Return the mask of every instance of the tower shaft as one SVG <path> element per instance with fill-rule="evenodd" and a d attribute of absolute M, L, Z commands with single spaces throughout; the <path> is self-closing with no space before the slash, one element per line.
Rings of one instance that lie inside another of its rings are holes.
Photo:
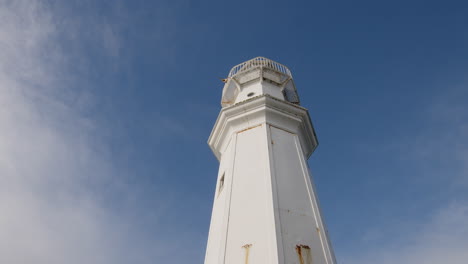
<path fill-rule="evenodd" d="M 276 264 L 333 264 L 335 260 L 326 229 L 322 219 L 315 190 L 307 164 L 307 159 L 318 144 L 307 109 L 286 100 L 280 85 L 276 85 L 277 91 L 273 94 L 264 91 L 274 88 L 275 83 L 267 82 L 263 77 L 257 82 L 250 80 L 242 88 L 242 82 L 238 82 L 239 87 L 238 96 L 245 95 L 243 89 L 256 89 L 258 95 L 224 107 L 219 116 L 209 140 L 209 144 L 220 161 L 220 165 L 217 182 L 206 254 L 205 264 L 271 263 Z"/>

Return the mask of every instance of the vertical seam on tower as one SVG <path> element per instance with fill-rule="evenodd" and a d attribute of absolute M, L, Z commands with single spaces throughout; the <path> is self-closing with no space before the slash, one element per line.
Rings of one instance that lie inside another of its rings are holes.
<path fill-rule="evenodd" d="M 314 191 L 314 193 L 311 192 L 316 190 L 310 190 L 310 187 L 312 187 L 312 179 L 310 179 L 311 175 L 309 175 L 309 171 L 306 172 L 304 166 L 305 165 L 307 161 L 305 159 L 302 155 L 298 155 L 300 160 L 300 164 L 302 169 L 302 173 L 305 181 L 307 182 L 306 176 L 309 176 L 310 186 L 307 183 L 306 186 L 310 202 L 314 216 L 316 224 L 316 227 L 319 228 L 323 229 L 323 225 L 321 223 L 321 215 L 318 216 L 316 215 L 321 213 L 318 211 L 317 213 L 316 209 L 319 210 L 317 203 L 314 203 L 314 200 L 317 198 Z M 330 251 L 328 247 L 329 246 L 324 244 L 323 239 L 320 233 L 318 233 L 319 238 L 322 246 L 322 250 L 327 264 L 329 263 L 329 254 L 327 254 L 325 247 Z M 297 153 L 303 153 L 301 147 L 298 137 L 297 138 L 297 134 L 294 138 L 295 146 L 296 144 Z M 311 199 L 313 194 L 315 199 Z"/>
<path fill-rule="evenodd" d="M 309 167 L 307 167 L 309 174 L 311 187 L 314 194 L 315 207 L 316 206 L 318 211 L 320 222 L 321 228 L 323 231 L 322 233 L 326 241 L 326 243 L 325 244 L 328 250 L 328 257 L 331 263 L 336 263 L 336 259 L 334 255 L 333 249 L 331 246 L 331 242 L 329 237 L 327 231 L 326 225 L 323 218 L 324 217 L 320 206 L 320 202 L 317 193 L 316 189 L 315 184 L 312 180 L 312 172 L 311 172 Z"/>
<path fill-rule="evenodd" d="M 236 158 L 237 138 L 238 134 L 236 133 L 235 132 L 234 137 L 235 137 L 233 151 L 234 152 L 232 164 L 231 169 L 232 167 L 231 175 L 230 179 L 231 177 L 229 192 L 229 196 L 228 207 L 229 205 L 228 211 L 226 227 L 224 250 L 223 263 L 225 263 L 226 259 L 227 246 L 227 242 L 229 230 L 229 223 L 231 207 L 232 190 L 233 188 L 235 164 Z"/>
<path fill-rule="evenodd" d="M 276 243 L 277 243 L 276 247 L 278 247 L 278 242 L 282 248 L 277 252 L 279 253 L 280 251 L 283 257 L 281 262 L 286 263 L 284 248 L 283 238 L 282 238 L 281 215 L 279 209 L 279 194 L 276 173 L 276 169 L 271 167 L 275 165 L 274 158 L 273 148 L 271 145 L 272 136 L 271 129 L 272 125 L 266 122 L 267 133 L 269 160 L 270 176 L 272 180 L 272 184 L 274 182 L 275 191 L 272 190 L 273 210 L 273 218 L 276 223 L 276 213 L 278 217 L 278 221 L 277 226 L 275 223 L 275 232 L 277 232 L 276 227 L 278 226 L 279 231 L 276 235 Z M 275 210 L 275 204 L 278 208 L 278 211 Z M 277 254 L 278 258 L 280 256 Z"/>

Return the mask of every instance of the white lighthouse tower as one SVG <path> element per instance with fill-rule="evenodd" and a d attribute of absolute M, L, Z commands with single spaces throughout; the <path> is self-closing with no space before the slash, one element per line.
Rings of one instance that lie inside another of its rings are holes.
<path fill-rule="evenodd" d="M 307 110 L 299 105 L 299 98 L 289 69 L 283 65 L 262 57 L 258 57 L 233 67 L 230 72 L 223 90 L 221 112 L 207 142 L 220 162 L 205 260 L 205 264 L 332 264 L 336 262 L 326 228 L 321 215 L 316 193 L 307 164 L 307 160 L 318 144 L 316 136 Z"/>

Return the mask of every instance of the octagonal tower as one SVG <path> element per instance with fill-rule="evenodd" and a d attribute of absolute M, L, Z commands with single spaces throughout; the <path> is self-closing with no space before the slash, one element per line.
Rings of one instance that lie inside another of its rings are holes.
<path fill-rule="evenodd" d="M 226 80 L 221 100 L 222 108 L 208 141 L 209 145 L 220 162 L 205 260 L 205 264 L 234 264 L 245 263 L 292 264 L 332 264 L 336 263 L 326 228 L 322 218 L 315 190 L 307 164 L 307 160 L 316 148 L 318 143 L 308 111 L 299 105 L 299 98 L 290 71 L 286 66 L 262 57 L 258 57 L 233 67 Z"/>

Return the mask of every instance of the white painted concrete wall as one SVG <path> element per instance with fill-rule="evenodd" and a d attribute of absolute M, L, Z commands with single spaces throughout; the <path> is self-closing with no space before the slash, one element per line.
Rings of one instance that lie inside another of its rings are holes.
<path fill-rule="evenodd" d="M 276 264 L 328 264 L 335 263 L 332 250 L 328 246 L 328 237 L 325 232 L 306 161 L 298 136 L 290 131 L 291 127 L 278 128 L 266 122 L 245 127 L 239 126 L 237 131 L 233 133 L 221 158 L 206 256 L 205 264 L 269 263 Z M 224 188 L 219 192 L 220 178 L 224 175 Z M 302 245 L 301 256 L 299 256 L 297 247 Z"/>
<path fill-rule="evenodd" d="M 280 87 L 277 86 L 266 81 L 264 82 L 257 81 L 257 82 L 250 83 L 244 86 L 242 86 L 242 88 L 240 92 L 237 96 L 235 102 L 236 103 L 238 103 L 252 98 L 258 96 L 267 94 L 278 99 L 283 100 L 284 100 L 284 96 Z"/>
<path fill-rule="evenodd" d="M 244 263 L 246 258 L 247 250 L 249 250 L 249 258 L 252 262 L 261 260 L 267 263 L 276 263 L 271 253 L 276 251 L 272 243 L 266 243 L 269 237 L 274 236 L 273 213 L 271 193 L 271 188 L 268 188 L 269 184 L 268 173 L 268 150 L 266 144 L 265 136 L 266 132 L 264 126 L 259 126 L 243 131 L 237 133 L 236 146 L 231 184 L 229 219 L 227 231 L 228 240 L 226 242 L 226 250 L 225 263 Z"/>
<path fill-rule="evenodd" d="M 206 254 L 205 263 L 224 263 L 226 236 L 225 230 L 227 229 L 227 223 L 229 212 L 229 200 L 232 177 L 232 165 L 235 146 L 235 140 L 230 140 L 227 145 L 226 149 L 221 160 L 218 174 L 216 187 L 209 233 Z M 220 192 L 220 180 L 224 175 L 224 186 Z"/>
<path fill-rule="evenodd" d="M 310 263 L 333 263 L 333 258 L 328 247 L 328 243 L 317 202 L 317 198 L 312 185 L 307 164 L 302 151 L 297 135 L 276 127 L 269 126 L 271 141 L 270 139 L 272 162 L 272 177 L 276 190 L 275 209 L 278 219 L 277 232 L 281 237 L 279 248 L 280 251 L 284 252 L 284 263 L 298 263 L 299 256 L 296 247 L 299 245 L 303 245 L 311 249 L 306 248 L 302 249 L 303 258 L 311 258 Z M 303 263 L 307 263 L 305 259 Z"/>

